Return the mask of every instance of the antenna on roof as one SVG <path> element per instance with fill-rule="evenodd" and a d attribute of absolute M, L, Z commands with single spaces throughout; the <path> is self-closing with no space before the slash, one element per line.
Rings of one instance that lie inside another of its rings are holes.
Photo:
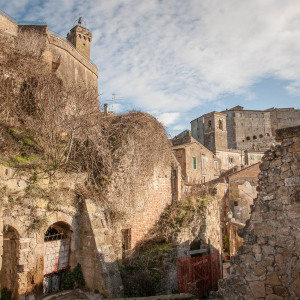
<path fill-rule="evenodd" d="M 125 98 L 120 97 L 116 97 L 120 94 L 113 93 L 112 95 L 112 99 L 110 100 L 106 100 L 104 101 L 111 102 L 112 102 L 111 107 L 112 112 L 113 110 L 113 105 L 116 100 L 119 101 L 119 100 L 123 100 Z"/>

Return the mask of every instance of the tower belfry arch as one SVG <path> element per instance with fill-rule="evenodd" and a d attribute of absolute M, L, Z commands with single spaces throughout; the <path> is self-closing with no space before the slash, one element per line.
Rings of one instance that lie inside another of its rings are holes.
<path fill-rule="evenodd" d="M 67 35 L 67 39 L 70 43 L 74 45 L 76 49 L 77 50 L 84 56 L 89 59 L 90 59 L 90 44 L 92 40 L 92 34 L 87 28 L 82 26 L 84 21 L 83 20 L 81 16 L 77 21 L 77 25 L 73 27 Z"/>

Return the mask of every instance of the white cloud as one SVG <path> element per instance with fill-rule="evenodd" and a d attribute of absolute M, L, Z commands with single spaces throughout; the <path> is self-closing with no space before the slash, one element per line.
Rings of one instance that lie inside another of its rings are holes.
<path fill-rule="evenodd" d="M 168 126 L 176 122 L 179 118 L 180 114 L 177 112 L 173 113 L 163 113 L 156 116 L 159 121 L 165 126 Z"/>
<path fill-rule="evenodd" d="M 173 127 L 173 130 L 186 130 L 186 128 L 187 130 L 186 125 L 177 125 Z"/>

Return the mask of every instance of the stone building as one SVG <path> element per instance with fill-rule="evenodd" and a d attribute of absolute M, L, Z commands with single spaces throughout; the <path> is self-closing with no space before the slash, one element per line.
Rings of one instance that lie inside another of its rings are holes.
<path fill-rule="evenodd" d="M 228 148 L 235 149 L 243 150 L 256 149 L 268 149 L 274 141 L 274 136 L 272 135 L 271 124 L 270 112 L 266 111 L 252 110 L 244 110 L 242 106 L 237 106 L 222 112 L 226 114 Z"/>
<path fill-rule="evenodd" d="M 191 121 L 191 127 L 192 137 L 194 138 L 210 150 L 221 159 L 222 166 L 222 170 L 227 170 L 236 166 L 252 165 L 260 161 L 264 152 L 272 146 L 275 142 L 275 138 L 274 133 L 276 128 L 283 128 L 288 126 L 300 124 L 300 111 L 293 108 L 283 109 L 272 108 L 264 111 L 258 110 L 245 110 L 240 106 L 237 106 L 221 112 L 211 112 Z"/>
<path fill-rule="evenodd" d="M 192 121 L 191 122 L 191 133 L 192 137 L 213 152 L 221 161 L 221 170 L 224 171 L 240 166 L 250 165 L 260 161 L 264 151 L 260 150 L 256 150 L 253 148 L 249 147 L 249 149 L 233 147 L 235 145 L 235 139 L 232 135 L 231 125 L 232 121 L 229 116 L 233 116 L 233 113 L 215 112 L 215 111 L 204 115 Z"/>
<path fill-rule="evenodd" d="M 270 108 L 266 110 L 266 111 L 270 112 L 271 122 L 272 135 L 275 136 L 276 134 L 276 130 L 278 129 L 290 127 L 300 125 L 300 109 L 288 108 Z"/>
<path fill-rule="evenodd" d="M 96 93 L 98 90 L 98 68 L 90 61 L 90 43 L 93 35 L 85 28 L 78 24 L 72 29 L 66 40 L 59 36 L 51 32 L 45 23 L 41 24 L 25 25 L 20 24 L 9 16 L 0 11 L 0 34 L 8 39 L 12 45 L 20 43 L 20 47 L 24 49 L 32 47 L 36 47 L 43 52 L 42 56 L 52 70 L 64 83 L 70 86 L 75 85 L 84 85 L 89 88 L 95 89 Z"/>
<path fill-rule="evenodd" d="M 277 130 L 276 141 L 281 141 L 281 145 L 276 146 L 267 151 L 260 165 L 258 195 L 251 210 L 251 215 L 244 229 L 239 233 L 243 240 L 243 246 L 239 248 L 236 255 L 231 258 L 231 266 L 227 269 L 228 275 L 226 279 L 219 281 L 219 291 L 214 295 L 215 299 L 226 299 L 230 300 L 245 299 L 265 299 L 269 300 L 300 299 L 300 201 L 300 172 L 300 126 Z"/>
<path fill-rule="evenodd" d="M 180 165 L 182 178 L 185 185 L 188 185 L 204 183 L 215 179 L 219 177 L 221 168 L 221 163 L 220 159 L 216 157 L 213 153 L 192 137 L 190 131 L 184 131 L 184 132 L 172 139 L 173 148 L 173 152 Z"/>

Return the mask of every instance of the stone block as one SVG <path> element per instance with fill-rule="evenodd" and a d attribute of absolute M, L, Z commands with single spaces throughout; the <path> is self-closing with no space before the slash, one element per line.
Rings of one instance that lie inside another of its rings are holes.
<path fill-rule="evenodd" d="M 285 178 L 284 180 L 285 186 L 299 186 L 300 184 L 300 176 L 298 176 L 296 177 Z"/>
<path fill-rule="evenodd" d="M 249 283 L 251 291 L 256 298 L 264 298 L 265 296 L 265 286 L 264 282 L 258 281 L 254 281 Z"/>
<path fill-rule="evenodd" d="M 292 290 L 295 294 L 295 295 L 297 298 L 295 299 L 300 298 L 300 280 L 298 275 L 298 279 L 294 280 L 294 282 L 290 285 Z"/>
<path fill-rule="evenodd" d="M 281 285 L 281 283 L 276 273 L 272 273 L 267 275 L 266 284 L 273 286 Z"/>
<path fill-rule="evenodd" d="M 272 294 L 270 295 L 266 295 L 268 296 L 264 299 L 267 300 L 283 300 L 283 297 L 275 295 L 276 294 Z"/>
<path fill-rule="evenodd" d="M 281 286 L 275 286 L 274 289 L 274 293 L 279 296 L 288 296 L 288 291 L 285 287 Z"/>

